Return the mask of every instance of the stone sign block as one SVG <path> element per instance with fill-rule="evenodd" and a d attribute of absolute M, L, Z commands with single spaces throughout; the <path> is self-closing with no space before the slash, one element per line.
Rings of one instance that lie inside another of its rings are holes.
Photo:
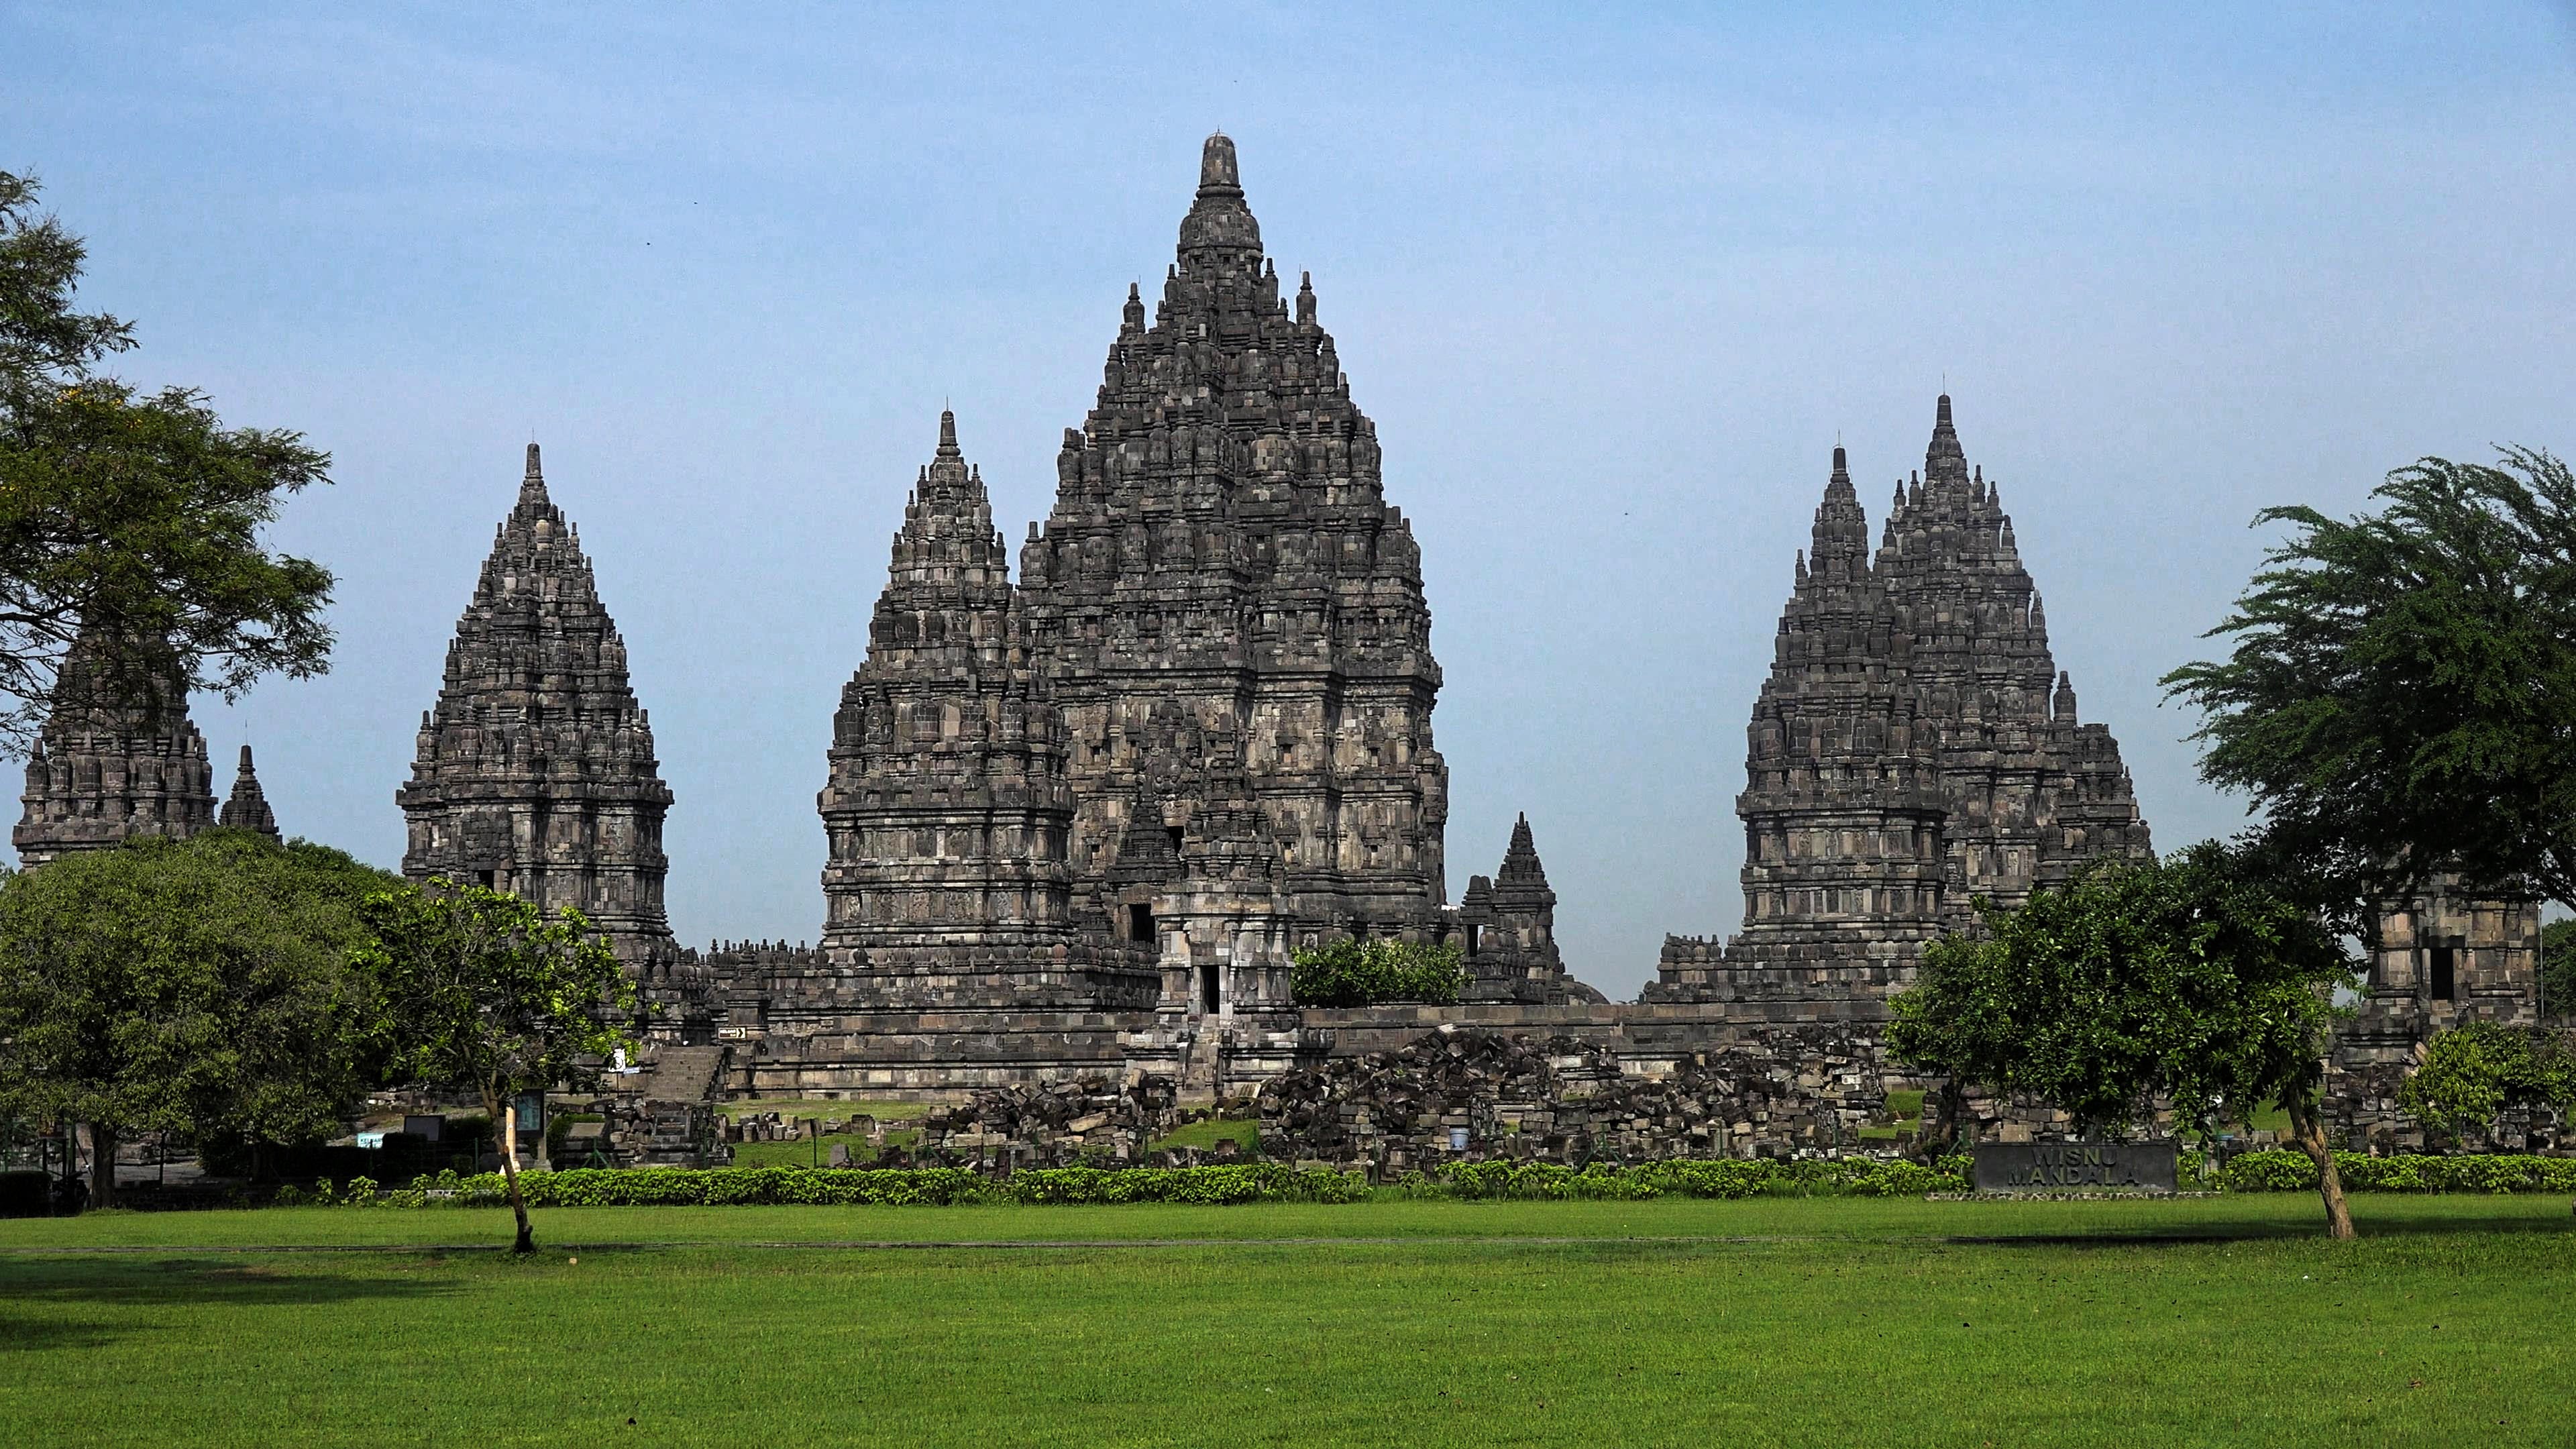
<path fill-rule="evenodd" d="M 2178 1146 L 2169 1140 L 2153 1142 L 2052 1141 L 1976 1144 L 1973 1153 L 1973 1187 L 1980 1192 L 2047 1192 L 2123 1190 L 2171 1193 L 2177 1189 Z"/>

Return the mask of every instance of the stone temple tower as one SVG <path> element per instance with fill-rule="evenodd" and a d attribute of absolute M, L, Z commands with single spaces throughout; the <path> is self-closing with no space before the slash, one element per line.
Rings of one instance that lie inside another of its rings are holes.
<path fill-rule="evenodd" d="M 1076 805 L 1069 853 L 1079 906 L 1101 915 L 1107 878 L 1130 828 L 1190 830 L 1206 802 L 1187 794 L 1164 797 L 1165 819 L 1129 819 L 1150 754 L 1143 742 L 1159 705 L 1176 702 L 1207 749 L 1239 763 L 1282 871 L 1282 896 L 1297 936 L 1425 932 L 1442 902 L 1447 775 L 1430 727 L 1441 674 L 1431 654 L 1418 547 L 1403 516 L 1385 501 L 1373 424 L 1354 404 L 1309 283 L 1285 297 L 1244 198 L 1233 142 L 1219 134 L 1204 144 L 1199 187 L 1153 313 L 1132 287 L 1093 411 L 1063 442 L 1054 509 L 1022 549 L 1021 585 L 1032 653 L 1042 661 L 1067 724 L 1067 765 Z"/>
<path fill-rule="evenodd" d="M 50 712 L 28 761 L 22 819 L 12 832 L 22 869 L 32 869 L 68 852 L 111 847 L 137 835 L 185 838 L 216 823 L 211 768 L 203 738 L 188 716 L 186 674 L 167 643 L 141 642 L 114 649 L 103 631 L 85 630 L 75 639 L 59 674 Z"/>
<path fill-rule="evenodd" d="M 952 413 L 942 413 L 936 455 L 917 480 L 892 546 L 888 583 L 874 610 L 866 659 L 843 690 L 820 808 L 829 842 L 822 969 L 840 985 L 864 990 L 878 1006 L 1147 1007 L 1159 989 L 1149 943 L 1130 948 L 1098 939 L 1076 942 L 1067 848 L 1074 808 L 1057 713 L 1027 655 L 1002 537 L 995 529 L 983 480 L 962 458 Z"/>
<path fill-rule="evenodd" d="M 1669 940 L 1651 999 L 1720 999 L 1813 991 L 1823 996 L 1883 991 L 1943 927 L 1945 855 L 1938 730 L 1923 714 L 1908 672 L 1913 637 L 1871 574 L 1868 527 L 1839 446 L 1806 552 L 1796 560 L 1794 588 L 1775 635 L 1775 658 L 1748 727 L 1747 785 L 1736 806 L 1745 827 L 1744 928 L 1726 945 L 1686 937 Z"/>
<path fill-rule="evenodd" d="M 1976 896 L 2011 906 L 2097 857 L 2147 859 L 2150 841 L 2116 743 L 2103 725 L 2078 723 L 2073 685 L 2051 659 L 2043 611 L 1995 489 L 1965 462 L 1947 396 L 1940 397 L 1924 470 L 1899 486 L 1876 553 L 1840 447 L 1776 642 L 1774 665 L 1754 708 L 1740 816 L 1746 828 L 1745 925 L 1731 941 L 1670 937 L 1647 1001 L 1874 998 L 1908 982 L 1923 944 L 1970 923 Z"/>
<path fill-rule="evenodd" d="M 1554 937 L 1556 894 L 1549 884 L 1525 813 L 1516 820 L 1503 861 L 1494 877 L 1472 876 L 1455 914 L 1468 981 L 1461 999 L 1478 1003 L 1560 1004 L 1603 1001 L 1601 993 L 1568 975 Z"/>
<path fill-rule="evenodd" d="M 410 832 L 403 872 L 415 880 L 437 876 L 512 892 L 547 909 L 578 908 L 634 963 L 668 947 L 662 826 L 673 796 L 659 776 L 649 720 L 630 687 L 625 647 L 603 605 L 576 531 L 548 495 L 537 446 L 530 443 L 518 501 L 502 524 L 449 650 L 437 705 L 423 715 L 412 779 L 396 793 Z"/>
<path fill-rule="evenodd" d="M 1937 400 L 1935 424 L 1922 472 L 1898 488 L 1872 571 L 1910 638 L 1905 670 L 1923 709 L 1939 728 L 1950 907 L 1961 914 L 1977 894 L 2008 906 L 2024 900 L 2034 885 L 2059 882 L 2097 855 L 2146 858 L 2149 838 L 2116 743 L 2103 724 L 2078 724 L 2072 681 L 2052 663 L 2041 599 L 2017 552 L 2011 520 L 2001 508 L 2000 490 L 1967 464 L 1946 394 Z"/>
<path fill-rule="evenodd" d="M 235 782 L 220 811 L 219 822 L 223 827 L 250 830 L 264 835 L 273 841 L 282 841 L 281 831 L 254 768 L 252 747 L 245 743 L 240 750 Z"/>

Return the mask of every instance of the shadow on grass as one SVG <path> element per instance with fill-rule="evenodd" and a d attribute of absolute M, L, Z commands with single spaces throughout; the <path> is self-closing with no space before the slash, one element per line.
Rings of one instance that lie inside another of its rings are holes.
<path fill-rule="evenodd" d="M 2007 1247 L 2134 1247 L 2323 1239 L 2327 1228 L 2321 1205 L 2314 1220 L 2216 1220 L 2185 1228 L 2127 1229 L 2111 1226 L 2083 1232 L 2047 1231 L 1946 1235 L 1938 1240 L 1948 1245 Z M 2444 1237 L 2566 1235 L 2571 1232 L 2570 1219 L 2522 1212 L 2373 1217 L 2365 1204 L 2356 1203 L 2356 1225 L 2361 1239 L 2420 1239 Z"/>
<path fill-rule="evenodd" d="M 181 1257 L 139 1261 L 127 1259 L 24 1259 L 0 1262 L 0 1357 L 15 1352 L 92 1347 L 168 1325 L 169 1319 L 136 1309 L 312 1306 L 368 1299 L 422 1299 L 454 1292 L 452 1284 L 427 1279 L 264 1264 L 215 1263 Z"/>

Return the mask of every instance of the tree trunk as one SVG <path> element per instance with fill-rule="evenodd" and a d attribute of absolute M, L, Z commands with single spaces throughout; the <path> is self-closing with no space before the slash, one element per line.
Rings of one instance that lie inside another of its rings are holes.
<path fill-rule="evenodd" d="M 117 1134 L 111 1126 L 94 1121 L 89 1124 L 93 1157 L 92 1166 L 91 1207 L 101 1209 L 115 1206 L 115 1185 Z"/>
<path fill-rule="evenodd" d="M 2290 1116 L 2294 1137 L 2317 1166 L 2320 1174 L 2319 1190 L 2327 1213 L 2330 1237 L 2340 1240 L 2351 1240 L 2357 1236 L 2339 1174 L 2313 1102 L 2307 1101 L 2304 1093 L 2292 1093 L 2293 1100 L 2285 1104 Z"/>
<path fill-rule="evenodd" d="M 513 1251 L 521 1254 L 532 1253 L 534 1249 L 532 1229 L 520 1188 L 517 1165 L 515 1123 L 510 1113 L 515 1103 L 502 1101 L 488 1087 L 483 1094 L 498 1140 L 508 1198 L 516 1219 L 516 1236 Z"/>

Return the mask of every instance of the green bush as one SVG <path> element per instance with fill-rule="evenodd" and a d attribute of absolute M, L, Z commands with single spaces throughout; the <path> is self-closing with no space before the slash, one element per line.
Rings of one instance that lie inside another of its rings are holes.
<path fill-rule="evenodd" d="M 2547 1192 L 2576 1194 L 2576 1159 L 2521 1154 L 2372 1156 L 2338 1151 L 2334 1160 L 2346 1191 L 2376 1192 L 2475 1193 Z M 2315 1191 L 2319 1182 L 2315 1164 L 2305 1153 L 2286 1150 L 2262 1150 L 2238 1154 L 2221 1167 L 2218 1184 L 2225 1190 L 2235 1192 Z"/>
<path fill-rule="evenodd" d="M 2471 1125 L 2489 1123 L 2507 1106 L 2540 1107 L 2554 1114 L 2576 1100 L 2576 1049 L 2565 1033 L 2542 1027 L 2517 1028 L 2486 1022 L 2468 1022 L 2434 1036 L 2421 1063 L 2400 1087 L 2399 1105 L 2420 1119 L 2458 1131 Z"/>
<path fill-rule="evenodd" d="M 1967 1158 L 1951 1157 L 1936 1168 L 1910 1162 L 1855 1158 L 1785 1162 L 1768 1159 L 1677 1159 L 1625 1167 L 1595 1164 L 1579 1170 L 1556 1164 L 1502 1161 L 1453 1164 L 1412 1190 L 1469 1199 L 1587 1199 L 1640 1200 L 1665 1196 L 1711 1199 L 1741 1199 L 1758 1195 L 1831 1196 L 1910 1196 L 1967 1190 Z"/>
<path fill-rule="evenodd" d="M 578 1169 L 521 1175 L 522 1196 L 530 1207 L 596 1207 L 738 1205 L 815 1205 L 1104 1204 L 1158 1202 L 1210 1205 L 1289 1201 L 1343 1203 L 1364 1199 L 1371 1191 L 1362 1176 L 1323 1169 L 1299 1169 L 1274 1162 L 1172 1169 L 1083 1167 L 1025 1170 L 996 1181 L 964 1168 L 819 1169 L 795 1167 Z M 506 1185 L 498 1172 L 465 1177 L 443 1172 L 435 1179 L 424 1177 L 380 1200 L 387 1207 L 486 1206 L 506 1201 Z M 332 1195 L 326 1182 L 313 1201 L 328 1204 L 379 1204 L 372 1186 L 353 1182 L 345 1194 Z"/>
<path fill-rule="evenodd" d="M 1465 981 L 1462 949 L 1454 944 L 1435 945 L 1391 939 L 1344 940 L 1299 951 L 1292 956 L 1291 991 L 1297 1005 L 1317 1007 L 1357 1007 L 1392 1002 L 1456 1004 Z"/>
<path fill-rule="evenodd" d="M 1362 1174 L 1260 1161 L 1186 1168 L 1077 1167 L 1024 1170 L 996 1180 L 966 1168 L 818 1169 L 799 1167 L 577 1169 L 521 1176 L 522 1193 L 531 1207 L 717 1206 L 734 1205 L 906 1206 L 1170 1203 L 1213 1206 L 1273 1202 L 1350 1203 L 1373 1195 Z M 1946 1156 L 1936 1165 L 1858 1157 L 1819 1160 L 1677 1159 L 1629 1166 L 1556 1164 L 1505 1160 L 1450 1164 L 1434 1174 L 1410 1173 L 1395 1187 L 1403 1196 L 1471 1200 L 1643 1200 L 1664 1197 L 1731 1200 L 1762 1196 L 1911 1197 L 1968 1190 L 1969 1158 Z M 2336 1154 L 2347 1190 L 2366 1192 L 2576 1193 L 2576 1159 L 2520 1155 L 2377 1157 Z M 382 1195 L 368 1178 L 353 1179 L 343 1191 L 322 1180 L 307 1201 L 322 1205 L 401 1207 L 498 1205 L 507 1201 L 501 1173 L 460 1176 L 449 1170 Z M 2188 1153 L 2181 1165 L 2183 1189 L 2237 1192 L 2307 1192 L 2316 1189 L 2315 1165 L 2300 1151 L 2262 1150 L 2237 1154 L 2211 1175 Z"/>

